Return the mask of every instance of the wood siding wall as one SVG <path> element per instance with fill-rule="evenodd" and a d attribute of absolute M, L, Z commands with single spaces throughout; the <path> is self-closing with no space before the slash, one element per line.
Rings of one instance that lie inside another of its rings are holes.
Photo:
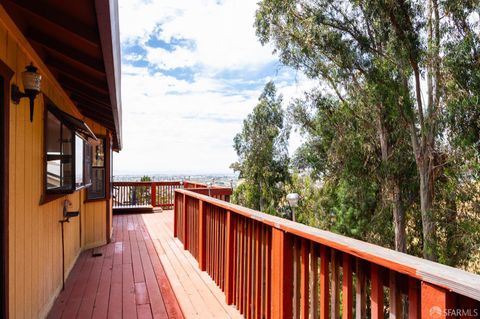
<path fill-rule="evenodd" d="M 39 95 L 35 101 L 35 110 L 33 124 L 29 120 L 28 99 L 23 99 L 19 105 L 10 104 L 9 177 L 9 238 L 8 269 L 9 318 L 42 318 L 47 314 L 62 285 L 62 268 L 61 227 L 58 221 L 62 218 L 64 200 L 69 199 L 72 203 L 71 211 L 80 209 L 81 214 L 80 218 L 72 218 L 70 222 L 65 224 L 65 268 L 67 276 L 82 249 L 89 248 L 105 244 L 107 237 L 106 201 L 89 202 L 85 204 L 86 190 L 82 190 L 42 205 L 39 203 L 42 193 L 44 170 L 44 105 L 43 96 Z M 37 66 L 43 77 L 42 84 L 42 93 L 47 96 L 62 110 L 82 119 L 98 134 L 106 135 L 106 129 L 83 117 L 40 60 L 0 5 L 0 60 L 4 61 L 15 73 L 11 82 L 17 84 L 22 90 L 21 73 L 31 61 Z"/>

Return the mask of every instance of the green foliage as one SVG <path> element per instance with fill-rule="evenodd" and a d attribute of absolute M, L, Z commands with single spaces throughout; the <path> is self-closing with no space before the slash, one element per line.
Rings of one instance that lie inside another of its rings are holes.
<path fill-rule="evenodd" d="M 350 104 L 337 102 L 333 97 L 324 96 L 319 92 L 306 94 L 305 99 L 295 101 L 290 109 L 291 119 L 305 136 L 306 141 L 296 153 L 293 163 L 300 170 L 309 171 L 312 178 L 323 181 L 323 185 L 320 197 L 316 199 L 322 201 L 322 209 L 328 212 L 327 218 L 332 222 L 321 226 L 349 236 L 393 247 L 391 203 L 387 180 L 394 177 L 402 182 L 404 198 L 414 197 L 417 191 L 415 187 L 416 175 L 413 159 L 409 157 L 408 144 L 402 142 L 396 135 L 400 132 L 390 128 L 390 146 L 389 161 L 381 161 L 381 148 L 377 137 L 376 114 L 372 114 L 366 105 L 352 100 Z M 411 203 L 405 199 L 403 203 L 405 209 L 411 209 Z"/>
<path fill-rule="evenodd" d="M 294 101 L 289 110 L 290 120 L 306 138 L 292 161 L 295 168 L 311 176 L 293 177 L 294 188 L 303 196 L 297 219 L 302 222 L 392 247 L 394 230 L 391 212 L 404 214 L 409 252 L 434 259 L 437 255 L 441 262 L 468 267 L 472 257 L 469 251 L 477 250 L 480 220 L 479 209 L 480 97 L 480 40 L 478 34 L 478 0 L 460 1 L 396 1 L 352 0 L 342 1 L 264 0 L 259 3 L 255 24 L 258 38 L 262 44 L 271 43 L 281 62 L 300 70 L 319 83 L 319 89 L 306 93 L 304 98 Z"/>
<path fill-rule="evenodd" d="M 151 201 L 151 187 L 147 186 L 139 186 L 135 188 L 134 189 L 135 193 L 135 197 L 138 204 L 143 205 L 150 205 Z M 149 176 L 145 175 L 141 177 L 140 181 L 143 182 L 149 182 L 153 179 Z"/>
<path fill-rule="evenodd" d="M 242 131 L 234 137 L 234 147 L 240 160 L 230 166 L 240 173 L 239 177 L 245 181 L 238 187 L 233 197 L 236 202 L 249 207 L 271 213 L 275 213 L 284 194 L 282 185 L 289 182 L 290 176 L 288 171 L 289 159 L 287 150 L 290 127 L 285 123 L 284 114 L 281 106 L 283 97 L 276 95 L 276 89 L 274 83 L 268 82 L 265 87 L 263 92 L 259 98 L 259 102 L 244 121 Z"/>

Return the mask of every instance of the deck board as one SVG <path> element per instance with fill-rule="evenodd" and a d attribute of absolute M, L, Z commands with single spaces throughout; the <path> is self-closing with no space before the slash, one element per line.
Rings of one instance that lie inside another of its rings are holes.
<path fill-rule="evenodd" d="M 65 290 L 61 292 L 47 318 L 126 318 L 183 318 L 182 312 L 166 276 L 158 276 L 163 282 L 157 279 L 157 273 L 161 274 L 163 268 L 158 255 L 154 249 L 147 249 L 147 242 L 151 243 L 151 239 L 144 224 L 142 216 L 136 215 L 115 216 L 113 221 L 114 233 L 114 238 L 113 242 L 99 249 L 103 256 L 93 258 L 91 249 L 82 253 L 72 271 L 66 283 Z M 169 302 L 166 308 L 164 299 Z"/>
<path fill-rule="evenodd" d="M 189 252 L 184 250 L 181 242 L 173 237 L 173 211 L 165 211 L 160 213 L 136 215 L 122 214 L 113 218 L 114 235 L 112 243 L 100 248 L 102 256 L 93 258 L 91 249 L 81 254 L 66 283 L 65 290 L 60 293 L 47 318 L 125 318 L 243 318 L 234 307 L 226 304 L 224 295 L 207 273 L 199 270 L 197 262 Z"/>
<path fill-rule="evenodd" d="M 189 252 L 184 250 L 181 241 L 172 237 L 173 229 L 173 211 L 166 211 L 156 214 L 146 214 L 142 216 L 159 255 L 171 284 L 184 313 L 187 318 L 243 318 L 234 306 L 230 306 L 226 304 L 224 294 L 206 272 L 202 272 L 198 267 L 198 263 L 195 259 Z"/>

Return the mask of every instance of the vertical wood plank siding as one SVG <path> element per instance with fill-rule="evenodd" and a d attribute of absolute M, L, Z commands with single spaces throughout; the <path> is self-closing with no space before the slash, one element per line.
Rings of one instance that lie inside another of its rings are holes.
<path fill-rule="evenodd" d="M 430 309 L 436 306 L 440 309 L 461 309 L 473 311 L 480 307 L 479 301 L 422 280 L 413 271 L 395 265 L 395 257 L 402 259 L 404 254 L 388 251 L 392 259 L 389 267 L 369 257 L 357 241 L 352 240 L 352 247 L 342 249 L 326 240 L 312 235 L 305 226 L 228 203 L 187 190 L 176 190 L 174 204 L 176 236 L 200 263 L 205 259 L 205 270 L 220 288 L 225 292 L 226 302 L 235 306 L 247 318 L 365 318 L 369 314 L 374 318 L 402 318 L 402 309 L 408 309 L 408 318 L 428 318 Z M 205 256 L 198 251 L 205 244 Z M 476 276 L 471 273 L 473 280 L 480 280 Z"/>
<path fill-rule="evenodd" d="M 67 276 L 80 252 L 84 249 L 106 244 L 106 200 L 85 204 L 86 190 L 81 190 L 42 205 L 40 201 L 43 192 L 44 174 L 44 96 L 48 96 L 59 108 L 85 121 L 96 134 L 107 135 L 105 128 L 82 116 L 54 78 L 49 75 L 42 62 L 16 27 L 0 4 L 0 60 L 15 72 L 11 84 L 15 83 L 23 90 L 21 73 L 30 62 L 39 68 L 39 73 L 43 75 L 42 92 L 35 100 L 33 123 L 29 119 L 29 99 L 22 99 L 18 106 L 10 102 L 9 106 L 9 191 L 8 274 L 9 318 L 40 318 L 45 317 L 62 285 L 62 263 L 61 230 L 59 221 L 62 217 L 63 201 L 68 198 L 72 203 L 71 210 L 80 210 L 81 216 L 65 224 L 65 268 Z"/>

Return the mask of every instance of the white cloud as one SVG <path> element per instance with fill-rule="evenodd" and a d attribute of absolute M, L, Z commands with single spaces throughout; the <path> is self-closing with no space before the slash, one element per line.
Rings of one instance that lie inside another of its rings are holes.
<path fill-rule="evenodd" d="M 200 1 L 196 0 L 186 1 L 171 0 L 153 1 L 134 0 L 134 1 L 120 1 L 121 40 L 125 43 L 139 43 L 145 45 L 150 36 L 154 36 L 168 43 L 173 39 L 184 39 L 192 41 L 195 45 L 191 48 L 179 50 L 180 55 L 177 61 L 162 49 L 150 50 L 148 57 L 149 62 L 157 63 L 164 57 L 161 63 L 168 68 L 181 67 L 183 62 L 186 67 L 196 64 L 216 70 L 231 68 L 235 69 L 248 68 L 252 69 L 276 60 L 270 47 L 263 47 L 257 40 L 253 26 L 256 5 L 256 1 L 235 0 L 227 1 Z"/>
<path fill-rule="evenodd" d="M 153 48 L 147 47 L 146 49 L 147 53 L 146 58 L 150 63 L 158 66 L 162 69 L 168 70 L 177 68 L 181 68 L 192 67 L 199 63 L 198 59 L 194 51 L 187 48 L 180 47 L 176 47 L 173 51 L 169 51 L 165 49 L 161 48 Z"/>
<path fill-rule="evenodd" d="M 266 75 L 251 77 L 255 70 L 265 68 L 277 59 L 270 53 L 272 49 L 262 47 L 255 37 L 253 24 L 256 1 L 227 1 L 218 3 L 213 1 L 124 1 L 120 2 L 121 39 L 124 45 L 139 43 L 146 48 L 146 56 L 135 52 L 124 56 L 122 68 L 123 141 L 123 151 L 115 156 L 114 167 L 116 174 L 123 172 L 155 172 L 216 173 L 231 172 L 228 166 L 237 159 L 232 145 L 235 134 L 241 130 L 242 122 L 256 104 L 264 84 L 270 80 L 274 80 L 280 93 L 284 95 L 285 106 L 292 97 L 301 95 L 305 88 L 314 85 L 301 74 L 296 74 L 288 69 L 272 70 Z M 173 39 L 187 39 L 192 45 L 176 47 L 174 51 L 148 47 L 147 41 L 154 32 L 160 38 L 167 42 Z M 192 79 L 183 80 L 159 71 L 192 66 Z M 135 67 L 131 63 L 145 59 L 150 63 L 149 67 Z M 295 148 L 300 142 L 298 135 L 293 134 L 291 148 Z M 219 74 L 226 71 L 234 74 L 229 79 L 222 78 Z"/>

